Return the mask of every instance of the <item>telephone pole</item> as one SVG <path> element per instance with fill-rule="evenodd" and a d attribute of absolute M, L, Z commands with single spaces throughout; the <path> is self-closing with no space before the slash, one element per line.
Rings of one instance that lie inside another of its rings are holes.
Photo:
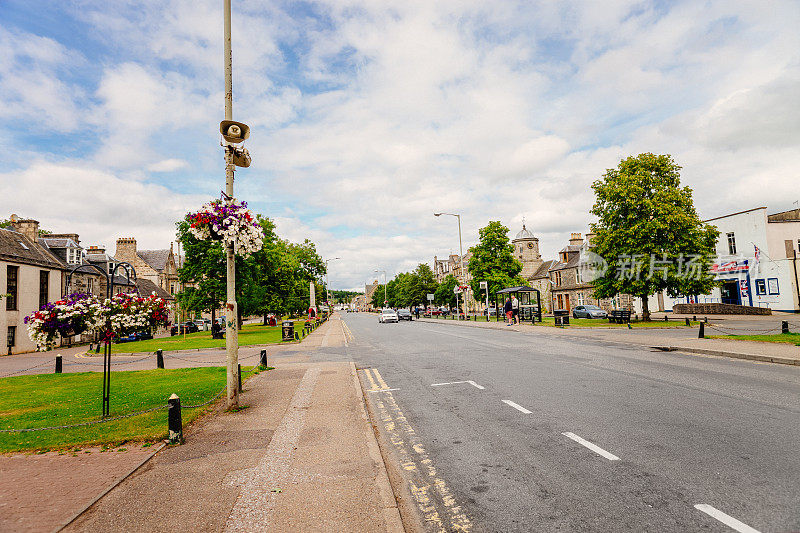
<path fill-rule="evenodd" d="M 235 288 L 235 267 L 234 246 L 233 242 L 228 242 L 226 248 L 227 286 L 226 317 L 227 391 L 227 400 L 226 404 L 228 409 L 237 408 L 239 403 L 238 380 L 238 315 Z M 224 58 L 225 80 L 225 120 L 232 120 L 232 59 L 231 36 L 231 0 L 224 0 Z M 232 203 L 234 194 L 234 176 L 233 147 L 225 144 L 225 163 L 226 177 L 225 184 L 226 202 Z"/>

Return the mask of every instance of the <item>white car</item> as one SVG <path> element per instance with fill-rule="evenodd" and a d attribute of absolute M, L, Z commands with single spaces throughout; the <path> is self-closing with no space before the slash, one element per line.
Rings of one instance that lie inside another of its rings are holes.
<path fill-rule="evenodd" d="M 395 323 L 399 322 L 399 318 L 397 313 L 395 310 L 387 308 L 388 309 L 382 309 L 379 318 L 379 323 L 395 322 Z"/>

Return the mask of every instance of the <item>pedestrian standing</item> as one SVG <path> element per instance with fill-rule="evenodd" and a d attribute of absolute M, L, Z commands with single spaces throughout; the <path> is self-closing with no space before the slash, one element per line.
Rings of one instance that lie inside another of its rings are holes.
<path fill-rule="evenodd" d="M 515 296 L 512 296 L 512 311 L 513 323 L 518 324 L 519 324 L 519 302 Z"/>
<path fill-rule="evenodd" d="M 506 315 L 507 321 L 507 326 L 512 325 L 513 321 L 513 309 L 511 297 L 508 297 L 504 305 L 504 311 Z"/>

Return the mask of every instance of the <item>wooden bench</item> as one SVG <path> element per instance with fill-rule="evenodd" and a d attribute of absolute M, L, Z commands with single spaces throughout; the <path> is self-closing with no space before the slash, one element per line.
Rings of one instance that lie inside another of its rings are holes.
<path fill-rule="evenodd" d="M 621 324 L 626 323 L 630 323 L 631 314 L 630 310 L 626 309 L 616 309 L 611 311 L 608 317 L 609 322 Z"/>

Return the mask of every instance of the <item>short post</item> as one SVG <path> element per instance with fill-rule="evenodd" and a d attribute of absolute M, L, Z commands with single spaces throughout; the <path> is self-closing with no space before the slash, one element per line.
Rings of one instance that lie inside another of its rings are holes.
<path fill-rule="evenodd" d="M 159 348 L 156 352 L 157 360 L 157 368 L 159 369 L 163 369 L 165 368 L 164 363 L 163 350 Z"/>
<path fill-rule="evenodd" d="M 62 373 L 62 358 L 61 354 L 57 354 L 55 360 L 55 373 Z"/>
<path fill-rule="evenodd" d="M 697 319 L 696 315 L 694 316 L 693 316 L 692 320 L 695 321 L 697 321 Z"/>
<path fill-rule="evenodd" d="M 102 342 L 98 341 L 97 346 L 94 353 L 99 354 L 101 347 Z"/>
<path fill-rule="evenodd" d="M 664 322 L 668 322 L 668 318 L 666 314 L 665 314 L 664 318 Z"/>
<path fill-rule="evenodd" d="M 261 350 L 260 355 L 260 365 L 266 368 L 268 366 L 267 355 L 267 351 L 265 350 Z"/>
<path fill-rule="evenodd" d="M 300 333 L 296 332 L 294 333 L 295 339 L 295 340 L 299 341 L 299 334 Z"/>
<path fill-rule="evenodd" d="M 781 333 L 784 334 L 788 334 L 789 332 L 789 325 L 788 321 L 782 321 L 781 324 Z"/>
<path fill-rule="evenodd" d="M 168 439 L 170 444 L 183 444 L 184 440 L 182 432 L 182 425 L 181 406 L 179 397 L 173 393 L 168 400 L 168 427 L 169 435 Z"/>
<path fill-rule="evenodd" d="M 699 327 L 700 325 L 698 338 L 704 338 L 704 323 L 702 322 L 700 322 Z"/>
<path fill-rule="evenodd" d="M 685 319 L 685 324 L 686 326 L 690 326 L 690 320 L 687 316 Z"/>
<path fill-rule="evenodd" d="M 707 324 L 708 322 L 708 317 L 706 316 L 703 321 Z"/>

